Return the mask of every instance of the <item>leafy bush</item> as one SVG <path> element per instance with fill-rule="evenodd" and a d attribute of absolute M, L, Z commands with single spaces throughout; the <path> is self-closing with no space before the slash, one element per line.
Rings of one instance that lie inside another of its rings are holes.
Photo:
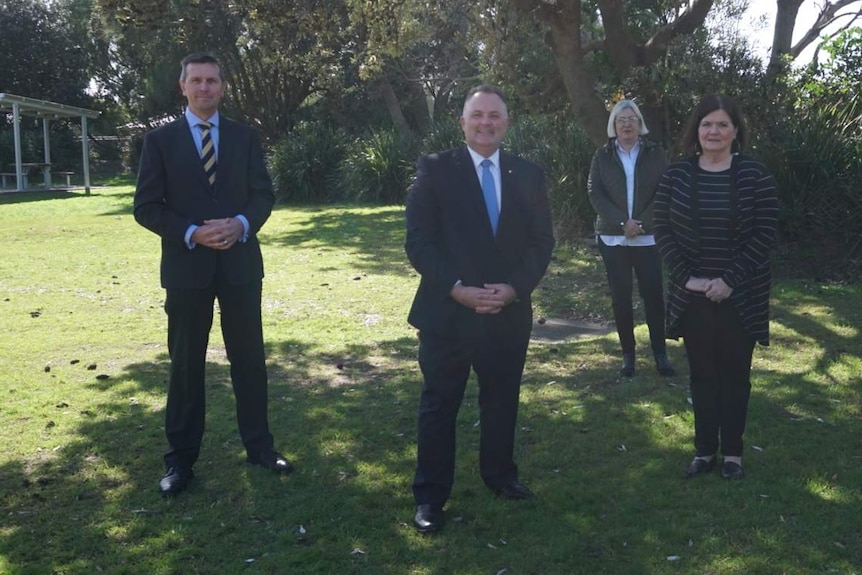
<path fill-rule="evenodd" d="M 437 121 L 432 124 L 422 142 L 422 154 L 428 154 L 458 147 L 464 145 L 464 139 L 463 132 L 458 122 L 451 118 L 444 121 Z"/>
<path fill-rule="evenodd" d="M 337 179 L 338 170 L 345 153 L 345 135 L 319 122 L 299 124 L 273 148 L 269 161 L 269 167 L 278 200 L 284 202 L 328 202 L 338 199 L 340 191 Z"/>
<path fill-rule="evenodd" d="M 513 125 L 506 137 L 506 145 L 509 150 L 539 164 L 546 169 L 548 180 L 548 189 L 558 241 L 576 240 L 592 233 L 594 213 L 587 196 L 587 182 L 591 159 L 596 147 L 581 129 L 571 120 L 553 116 L 526 117 Z"/>
<path fill-rule="evenodd" d="M 354 201 L 379 204 L 402 204 L 405 200 L 408 188 L 414 173 L 414 165 L 418 152 L 418 146 L 415 140 L 401 135 L 394 129 L 374 130 L 367 138 L 355 140 L 347 149 L 339 171 L 342 197 Z"/>

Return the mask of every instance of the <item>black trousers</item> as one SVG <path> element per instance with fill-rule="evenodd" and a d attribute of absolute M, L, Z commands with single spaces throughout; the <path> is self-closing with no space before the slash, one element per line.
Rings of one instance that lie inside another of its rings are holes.
<path fill-rule="evenodd" d="M 274 442 L 267 421 L 268 387 L 261 319 L 261 281 L 236 286 L 217 280 L 213 285 L 203 289 L 167 289 L 165 308 L 168 318 L 168 347 L 171 360 L 165 420 L 165 428 L 169 449 L 165 456 L 165 465 L 191 467 L 198 458 L 205 425 L 205 371 L 207 347 L 214 314 L 214 301 L 218 299 L 221 316 L 222 333 L 230 366 L 231 379 L 236 402 L 236 416 L 242 443 L 248 451 L 271 449 Z"/>
<path fill-rule="evenodd" d="M 611 288 L 613 315 L 623 353 L 635 353 L 634 316 L 632 304 L 633 292 L 633 270 L 637 277 L 639 292 L 644 304 L 645 316 L 650 336 L 651 349 L 654 354 L 666 352 L 664 316 L 665 312 L 663 291 L 661 259 L 656 246 L 607 246 L 601 239 L 597 238 L 600 253 L 605 265 L 609 284 Z"/>
<path fill-rule="evenodd" d="M 419 408 L 417 464 L 413 486 L 416 505 L 431 504 L 442 507 L 450 496 L 454 479 L 455 459 L 456 421 L 471 368 L 475 371 L 478 380 L 480 417 L 480 473 L 485 484 L 493 489 L 518 478 L 518 469 L 513 459 L 514 439 L 519 399 L 520 384 L 529 340 L 524 337 L 510 343 L 487 336 L 476 338 L 445 338 L 420 332 L 419 363 L 424 378 Z"/>
<path fill-rule="evenodd" d="M 755 339 L 745 331 L 739 316 L 731 302 L 714 303 L 704 297 L 694 297 L 683 314 L 681 326 L 690 369 L 690 386 L 695 419 L 695 446 L 698 457 L 716 454 L 720 446 L 723 456 L 741 456 L 743 452 L 743 434 L 745 430 L 751 386 L 750 371 Z"/>

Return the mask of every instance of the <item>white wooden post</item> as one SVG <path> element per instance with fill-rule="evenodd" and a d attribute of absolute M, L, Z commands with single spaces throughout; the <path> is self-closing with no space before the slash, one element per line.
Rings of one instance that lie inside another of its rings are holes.
<path fill-rule="evenodd" d="M 82 116 L 81 121 L 82 144 L 83 164 L 83 176 L 86 195 L 90 195 L 90 184 L 89 161 L 88 121 L 86 116 Z"/>
<path fill-rule="evenodd" d="M 16 186 L 17 191 L 22 191 L 25 189 L 24 182 L 24 178 L 22 166 L 21 149 L 20 113 L 20 106 L 17 102 L 13 102 L 13 128 L 14 136 L 15 158 Z"/>
<path fill-rule="evenodd" d="M 52 186 L 51 177 L 51 163 L 50 146 L 49 123 L 48 117 L 43 117 L 43 155 L 44 161 L 43 172 L 45 188 L 46 190 L 50 190 Z"/>

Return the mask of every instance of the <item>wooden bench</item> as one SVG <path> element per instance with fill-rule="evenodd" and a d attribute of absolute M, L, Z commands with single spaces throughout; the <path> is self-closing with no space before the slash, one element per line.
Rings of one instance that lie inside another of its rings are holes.
<path fill-rule="evenodd" d="M 74 172 L 60 171 L 55 172 L 51 172 L 52 176 L 61 176 L 65 177 L 66 185 L 67 187 L 71 187 L 71 178 L 74 174 Z"/>
<path fill-rule="evenodd" d="M 11 178 L 12 182 L 11 189 L 15 189 L 17 186 L 17 174 L 14 172 L 0 172 L 0 178 L 2 178 L 2 188 L 5 189 L 7 188 L 7 178 Z M 26 172 L 22 174 L 24 187 L 26 189 L 28 186 L 28 177 Z"/>

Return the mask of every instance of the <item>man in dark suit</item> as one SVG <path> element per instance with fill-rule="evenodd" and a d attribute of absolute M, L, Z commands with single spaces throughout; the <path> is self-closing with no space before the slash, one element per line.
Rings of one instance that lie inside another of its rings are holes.
<path fill-rule="evenodd" d="M 443 525 L 443 507 L 451 493 L 454 476 L 456 418 L 471 369 L 477 374 L 481 422 L 480 471 L 483 481 L 497 496 L 507 499 L 527 499 L 534 494 L 519 481 L 513 453 L 520 385 L 532 324 L 531 293 L 546 271 L 555 244 L 543 170 L 537 165 L 498 149 L 510 123 L 504 96 L 495 86 L 481 85 L 468 93 L 460 120 L 467 146 L 419 158 L 416 178 L 408 196 L 406 251 L 412 265 L 422 276 L 408 319 L 419 331 L 419 364 L 424 377 L 419 410 L 417 467 L 412 489 L 417 507 L 413 525 L 421 532 L 437 532 Z"/>
<path fill-rule="evenodd" d="M 221 324 L 237 406 L 237 421 L 248 462 L 282 474 L 291 471 L 292 465 L 274 449 L 267 418 L 267 379 L 261 318 L 262 256 L 256 234 L 268 218 L 275 200 L 258 135 L 251 129 L 219 115 L 218 107 L 225 90 L 224 72 L 218 60 L 210 54 L 193 54 L 183 59 L 179 83 L 188 104 L 183 117 L 145 135 L 134 204 L 135 220 L 162 238 L 161 282 L 166 291 L 165 309 L 168 319 L 168 348 L 171 360 L 165 421 L 169 450 L 164 457 L 167 472 L 158 484 L 162 495 L 176 494 L 188 486 L 200 450 L 205 420 L 205 361 L 214 303 L 218 298 Z"/>

